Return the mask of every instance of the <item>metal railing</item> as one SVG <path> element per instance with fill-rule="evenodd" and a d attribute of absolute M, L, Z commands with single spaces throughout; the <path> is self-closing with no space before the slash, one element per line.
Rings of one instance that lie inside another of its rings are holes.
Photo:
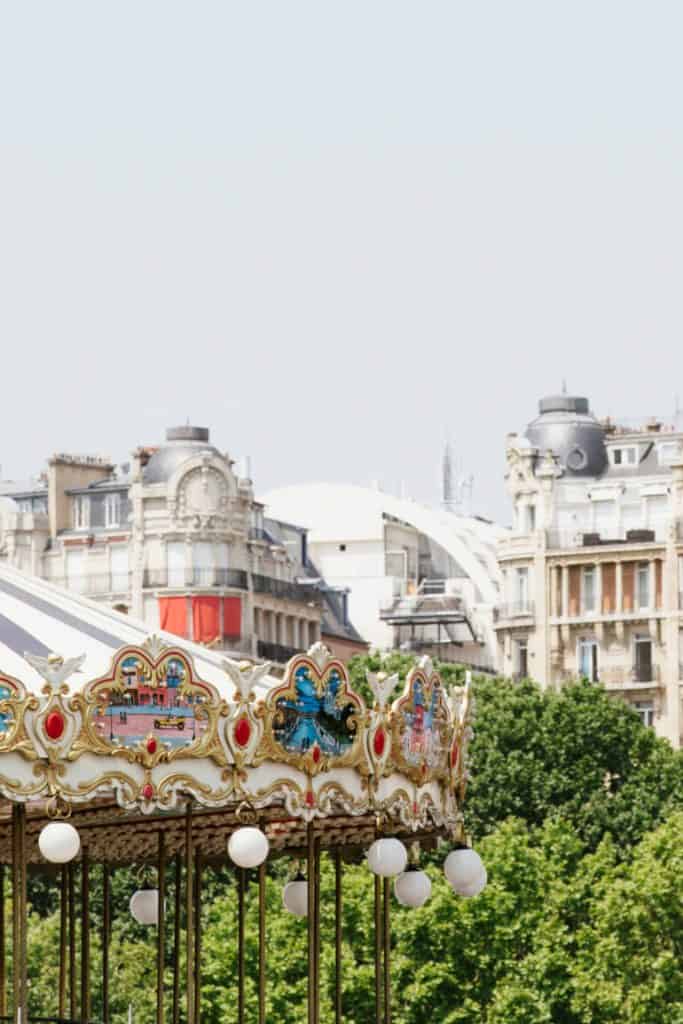
<path fill-rule="evenodd" d="M 64 577 L 46 579 L 46 582 L 83 595 L 124 594 L 129 593 L 131 584 L 131 572 L 115 572 L 111 573 L 81 574 Z"/>
<path fill-rule="evenodd" d="M 257 651 L 258 657 L 268 661 L 273 661 L 281 663 L 286 663 L 292 657 L 301 652 L 296 648 L 258 640 L 257 645 Z"/>
<path fill-rule="evenodd" d="M 498 605 L 494 610 L 494 621 L 498 621 L 506 619 L 511 619 L 525 617 L 532 617 L 534 614 L 534 603 L 530 601 L 517 602 L 502 604 Z"/>
<path fill-rule="evenodd" d="M 634 686 L 654 686 L 659 685 L 661 678 L 661 667 L 657 665 L 652 665 L 647 672 L 637 666 L 630 666 L 623 669 L 611 668 L 599 672 L 599 681 L 606 686 L 618 688 Z"/>
<path fill-rule="evenodd" d="M 268 594 L 276 597 L 308 604 L 311 603 L 320 604 L 321 596 L 316 585 L 306 585 L 290 581 L 280 580 L 267 576 L 252 573 L 252 588 L 255 593 Z"/>
<path fill-rule="evenodd" d="M 225 587 L 248 590 L 248 575 L 246 571 L 237 569 L 210 567 L 195 567 L 186 569 L 145 569 L 143 576 L 143 587 L 158 589 L 183 589 L 191 587 Z"/>

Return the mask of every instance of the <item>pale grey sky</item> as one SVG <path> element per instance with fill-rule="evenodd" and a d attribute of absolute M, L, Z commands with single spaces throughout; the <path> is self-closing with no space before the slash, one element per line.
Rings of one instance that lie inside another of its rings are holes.
<path fill-rule="evenodd" d="M 502 477 L 504 437 L 533 416 L 538 397 L 561 386 L 589 395 L 597 412 L 636 415 L 672 413 L 676 392 L 683 394 L 683 117 L 683 4 L 653 0 L 446 2 L 383 0 L 232 2 L 0 0 L 0 332 L 3 356 L 0 461 L 5 478 L 36 472 L 52 450 L 105 451 L 122 461 L 135 444 L 157 442 L 167 425 L 190 420 L 211 426 L 214 441 L 236 455 L 251 454 L 257 489 L 316 479 L 382 482 L 423 499 L 436 498 L 438 468 L 446 429 L 463 463 L 475 473 L 476 510 L 508 520 Z"/>

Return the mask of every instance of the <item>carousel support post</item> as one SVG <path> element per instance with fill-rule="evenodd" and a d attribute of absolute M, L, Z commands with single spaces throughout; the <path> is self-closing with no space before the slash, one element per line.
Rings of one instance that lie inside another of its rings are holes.
<path fill-rule="evenodd" d="M 166 889 L 166 857 L 165 834 L 161 829 L 158 834 L 158 918 L 157 941 L 157 1005 L 156 1018 L 157 1024 L 164 1024 L 164 980 L 165 958 L 165 911 Z"/>
<path fill-rule="evenodd" d="M 237 868 L 238 892 L 238 1024 L 244 1024 L 245 1018 L 245 903 L 246 873 L 244 868 Z"/>
<path fill-rule="evenodd" d="M 111 933 L 111 911 L 110 907 L 111 893 L 111 869 L 106 860 L 103 864 L 103 908 L 102 931 L 102 1016 L 103 1024 L 110 1024 L 109 989 L 109 949 Z"/>
<path fill-rule="evenodd" d="M 341 850 L 337 845 L 334 852 L 335 874 L 335 1024 L 341 1024 L 342 1018 L 342 871 Z"/>
<path fill-rule="evenodd" d="M 181 928 L 182 894 L 182 866 L 180 854 L 176 854 L 175 862 L 174 921 L 173 954 L 173 992 L 172 1015 L 172 1024 L 179 1024 L 180 1002 L 180 950 Z"/>
<path fill-rule="evenodd" d="M 88 852 L 84 847 L 82 855 L 81 874 L 82 883 L 81 892 L 81 1021 L 86 1024 L 90 1021 L 91 1008 L 90 1001 L 90 864 Z"/>
<path fill-rule="evenodd" d="M 194 876 L 194 856 L 192 810 L 191 802 L 188 802 L 186 817 L 186 892 L 186 936 L 187 970 L 186 989 L 187 1011 L 187 1024 L 195 1024 L 194 977 L 194 916 L 193 912 L 194 888 L 193 880 Z"/>
<path fill-rule="evenodd" d="M 321 941 L 320 912 L 320 837 L 317 837 L 315 847 L 315 915 L 314 919 L 315 931 L 315 1001 L 314 1008 L 315 1024 L 320 1024 L 320 963 Z"/>
<path fill-rule="evenodd" d="M 12 809 L 13 841 L 12 883 L 13 893 L 13 979 L 14 1001 L 13 1011 L 15 1024 L 27 1024 L 27 976 L 26 881 L 26 854 L 25 833 L 26 809 L 23 804 L 14 804 Z"/>
<path fill-rule="evenodd" d="M 309 821 L 307 833 L 307 900 L 308 976 L 308 1024 L 315 1024 L 315 986 L 316 982 L 315 975 L 315 836 L 313 823 Z"/>
<path fill-rule="evenodd" d="M 195 926 L 194 959 L 195 972 L 194 985 L 195 1011 L 195 1021 L 199 1024 L 201 1017 L 200 1013 L 201 1007 L 201 950 L 202 932 L 201 903 L 202 863 L 201 854 L 198 850 L 195 856 Z"/>
<path fill-rule="evenodd" d="M 382 1024 L 382 998 L 383 994 L 382 975 L 382 932 L 383 928 L 382 913 L 382 881 L 379 875 L 374 875 L 374 884 L 375 937 L 375 1024 Z"/>
<path fill-rule="evenodd" d="M 71 1020 L 76 1021 L 77 1009 L 76 966 L 76 923 L 75 900 L 75 868 L 72 861 L 68 866 L 68 911 L 69 933 L 69 1007 Z"/>
<path fill-rule="evenodd" d="M 259 866 L 258 887 L 259 945 L 259 977 L 258 990 L 259 994 L 258 1011 L 258 1024 L 265 1024 L 266 1020 L 266 862 Z"/>
<path fill-rule="evenodd" d="M 60 925 L 59 958 L 58 999 L 58 1016 L 64 1019 L 66 1011 L 67 952 L 67 913 L 68 891 L 68 879 L 67 866 L 63 865 L 60 872 Z"/>
<path fill-rule="evenodd" d="M 390 879 L 385 877 L 383 884 L 384 931 L 383 935 L 384 953 L 384 1000 L 385 1024 L 391 1024 L 391 968 L 390 964 L 391 950 L 391 925 L 390 918 L 391 900 Z"/>
<path fill-rule="evenodd" d="M 4 1017 L 7 1013 L 6 972 L 5 937 L 5 869 L 3 864 L 0 864 L 0 1016 Z"/>

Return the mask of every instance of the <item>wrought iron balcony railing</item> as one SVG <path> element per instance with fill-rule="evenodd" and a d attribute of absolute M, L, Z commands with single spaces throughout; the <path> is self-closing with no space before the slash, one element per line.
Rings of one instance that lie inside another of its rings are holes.
<path fill-rule="evenodd" d="M 529 601 L 502 604 L 497 606 L 494 610 L 494 620 L 496 621 L 526 617 L 533 617 L 534 613 L 534 603 Z"/>
<path fill-rule="evenodd" d="M 296 654 L 300 653 L 297 648 L 282 645 L 258 640 L 257 646 L 257 653 L 259 657 L 267 661 L 272 661 L 280 663 L 285 663 Z"/>
<path fill-rule="evenodd" d="M 145 569 L 143 577 L 143 587 L 153 589 L 183 589 L 195 587 L 205 588 L 214 587 L 234 588 L 244 590 L 248 590 L 248 576 L 246 571 L 236 569 L 212 567 L 196 567 L 185 569 Z"/>
<path fill-rule="evenodd" d="M 321 600 L 320 592 L 315 584 L 307 585 L 290 581 L 280 580 L 267 576 L 252 573 L 252 588 L 255 593 L 268 594 L 280 598 L 308 604 L 312 603 L 319 604 Z"/>
<path fill-rule="evenodd" d="M 46 579 L 47 582 L 79 594 L 90 596 L 95 595 L 116 594 L 120 595 L 129 594 L 131 583 L 131 572 L 115 572 L 113 573 L 81 574 L 64 577 Z"/>

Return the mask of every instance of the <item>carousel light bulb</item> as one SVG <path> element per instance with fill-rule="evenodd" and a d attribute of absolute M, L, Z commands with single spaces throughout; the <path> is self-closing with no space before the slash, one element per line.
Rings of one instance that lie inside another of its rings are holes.
<path fill-rule="evenodd" d="M 266 860 L 269 850 L 269 843 L 267 837 L 259 828 L 250 826 L 240 828 L 231 835 L 228 844 L 228 853 L 231 859 L 239 868 L 253 868 L 259 866 Z"/>
<path fill-rule="evenodd" d="M 476 851 L 468 848 L 462 848 L 451 851 L 444 862 L 444 872 L 447 879 L 457 894 L 467 897 L 478 895 L 486 885 L 487 873 L 484 864 Z"/>
<path fill-rule="evenodd" d="M 61 821 L 54 821 L 46 825 L 42 830 L 39 836 L 39 849 L 44 858 L 53 863 L 61 864 L 68 863 L 76 857 L 80 850 L 80 838 L 78 832 L 71 824 Z"/>
<path fill-rule="evenodd" d="M 283 903 L 285 908 L 294 915 L 298 917 L 306 917 L 308 910 L 308 883 L 302 874 L 298 873 L 294 879 L 285 885 L 283 892 Z"/>
<path fill-rule="evenodd" d="M 159 902 L 159 893 L 157 889 L 142 889 L 135 892 L 131 898 L 129 906 L 131 914 L 138 923 L 142 925 L 149 926 L 158 924 Z"/>
<path fill-rule="evenodd" d="M 394 884 L 394 890 L 397 901 L 404 906 L 412 908 L 420 908 L 431 896 L 431 882 L 426 873 L 416 867 L 410 866 L 407 870 L 398 876 Z"/>
<path fill-rule="evenodd" d="M 383 838 L 375 841 L 368 850 L 367 858 L 369 867 L 372 872 L 383 877 L 391 877 L 401 874 L 405 869 L 408 859 L 407 850 L 400 840 L 393 838 Z"/>

